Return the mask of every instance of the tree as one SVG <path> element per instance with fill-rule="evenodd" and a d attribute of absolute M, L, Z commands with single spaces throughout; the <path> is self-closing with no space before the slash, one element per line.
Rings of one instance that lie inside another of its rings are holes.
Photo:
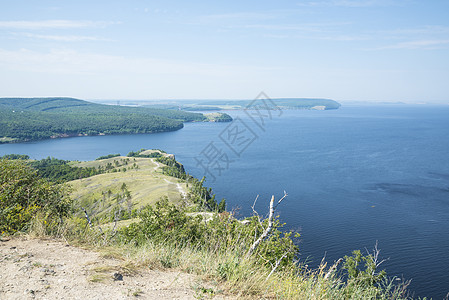
<path fill-rule="evenodd" d="M 35 170 L 22 161 L 0 159 L 0 234 L 8 234 L 27 229 L 33 216 L 39 213 L 43 214 L 45 218 L 59 220 L 64 216 L 68 215 L 71 207 L 71 201 L 68 197 L 67 188 L 63 185 L 57 185 L 39 177 L 36 170 Z"/>
<path fill-rule="evenodd" d="M 379 251 L 377 241 L 371 254 L 368 250 L 366 256 L 362 256 L 361 250 L 355 250 L 352 252 L 353 256 L 345 256 L 344 259 L 343 268 L 347 271 L 348 279 L 351 281 L 353 281 L 362 286 L 373 286 L 385 278 L 386 274 L 385 270 L 378 271 L 379 266 L 386 260 L 380 260 L 379 255 Z M 362 262 L 364 262 L 364 269 L 360 267 Z"/>
<path fill-rule="evenodd" d="M 221 213 L 226 211 L 226 201 L 224 198 L 219 202 L 218 207 L 218 212 Z"/>

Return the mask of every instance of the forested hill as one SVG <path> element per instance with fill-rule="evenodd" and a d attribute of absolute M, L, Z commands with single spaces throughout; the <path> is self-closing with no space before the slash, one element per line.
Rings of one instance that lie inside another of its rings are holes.
<path fill-rule="evenodd" d="M 134 107 L 99 104 L 73 98 L 57 97 L 51 98 L 0 98 L 0 109 L 4 108 L 9 110 L 22 111 L 52 112 L 65 113 L 88 113 L 117 114 L 128 113 L 158 116 L 185 122 L 196 121 L 204 121 L 207 119 L 201 114 L 181 111 L 141 107 Z"/>
<path fill-rule="evenodd" d="M 327 110 L 330 109 L 337 109 L 341 106 L 340 103 L 330 99 L 308 98 L 273 98 L 265 101 L 272 102 L 267 105 L 275 105 L 283 109 L 311 109 L 315 107 L 322 107 Z M 205 101 L 201 103 L 202 105 L 219 106 L 230 106 L 246 108 L 246 107 L 251 108 L 255 104 L 254 100 L 213 100 L 211 101 Z"/>
<path fill-rule="evenodd" d="M 245 100 L 194 100 L 172 101 L 168 103 L 160 103 L 156 104 L 149 102 L 143 103 L 146 107 L 170 109 L 190 111 L 210 111 L 231 110 L 254 109 L 262 108 L 263 109 L 312 109 L 323 110 L 338 109 L 342 104 L 330 99 L 312 98 L 273 98 L 269 99 Z"/>
<path fill-rule="evenodd" d="M 183 127 L 183 122 L 204 121 L 208 119 L 202 114 L 180 111 L 138 107 L 128 107 L 97 104 L 77 99 L 57 97 L 54 98 L 0 98 L 0 143 L 29 141 L 50 138 L 72 136 L 117 134 L 149 133 L 178 130 Z"/>

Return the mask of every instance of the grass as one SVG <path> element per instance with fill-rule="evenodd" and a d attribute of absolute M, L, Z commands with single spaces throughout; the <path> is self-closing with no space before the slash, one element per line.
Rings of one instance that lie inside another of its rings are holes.
<path fill-rule="evenodd" d="M 166 196 L 173 203 L 181 203 L 183 200 L 177 185 L 187 192 L 186 184 L 173 177 L 164 175 L 160 172 L 159 165 L 151 158 L 129 158 L 128 165 L 123 165 L 124 160 L 128 158 L 121 156 L 103 160 L 73 163 L 77 167 L 104 167 L 109 163 L 115 164 L 116 161 L 119 165 L 116 169 L 128 168 L 126 172 L 111 172 L 69 182 L 73 191 L 71 195 L 74 200 L 84 207 L 95 209 L 97 215 L 102 216 L 108 214 L 116 203 L 114 195 L 118 194 L 121 190 L 123 183 L 125 183 L 131 196 L 132 208 L 137 209 L 143 206 L 153 204 L 162 197 Z"/>
<path fill-rule="evenodd" d="M 230 245 L 227 249 L 206 249 L 192 245 L 181 247 L 173 243 L 155 242 L 150 239 L 142 245 L 124 244 L 119 241 L 111 239 L 105 240 L 97 231 L 81 225 L 84 229 L 80 231 L 75 230 L 80 225 L 69 219 L 65 224 L 65 229 L 58 230 L 73 244 L 81 245 L 87 248 L 99 251 L 102 257 L 108 257 L 118 259 L 118 264 L 114 266 L 96 266 L 92 268 L 89 282 L 104 282 L 112 280 L 110 274 L 104 274 L 117 270 L 124 274 L 133 274 L 143 268 L 184 272 L 197 275 L 199 279 L 199 283 L 192 287 L 195 291 L 198 298 L 205 299 L 217 296 L 228 296 L 246 299 L 342 299 L 410 299 L 403 294 L 406 284 L 398 285 L 393 285 L 394 279 L 382 283 L 382 290 L 376 286 L 365 287 L 347 282 L 342 278 L 342 274 L 338 273 L 326 278 L 329 267 L 324 262 L 318 269 L 309 269 L 304 266 L 280 268 L 270 276 L 271 267 L 267 265 L 261 265 L 255 257 L 244 257 L 238 243 Z M 33 225 L 32 230 L 40 227 Z"/>
<path fill-rule="evenodd" d="M 93 274 L 89 276 L 88 279 L 90 282 L 94 282 L 94 283 L 110 281 L 112 277 L 106 274 Z"/>
<path fill-rule="evenodd" d="M 16 138 L 5 137 L 1 137 L 0 139 L 0 143 L 9 143 L 13 142 L 17 140 Z"/>
<path fill-rule="evenodd" d="M 326 279 L 325 276 L 328 270 L 325 265 L 315 270 L 304 269 L 300 275 L 297 270 L 289 269 L 281 270 L 268 277 L 270 268 L 261 267 L 253 258 L 242 259 L 234 249 L 216 252 L 200 250 L 193 248 L 179 248 L 173 245 L 156 244 L 150 242 L 140 247 L 122 246 L 123 255 L 128 261 L 133 263 L 134 268 L 168 269 L 197 274 L 203 281 L 194 288 L 199 298 L 207 298 L 218 294 L 235 296 L 239 298 L 256 299 L 264 298 L 277 299 L 348 299 L 348 293 L 352 294 L 350 299 L 407 299 L 400 295 L 403 287 L 396 287 L 388 283 L 383 284 L 385 289 L 390 289 L 391 294 L 380 294 L 378 288 L 374 287 L 365 288 L 360 286 L 348 287 L 340 276 L 332 276 Z"/>

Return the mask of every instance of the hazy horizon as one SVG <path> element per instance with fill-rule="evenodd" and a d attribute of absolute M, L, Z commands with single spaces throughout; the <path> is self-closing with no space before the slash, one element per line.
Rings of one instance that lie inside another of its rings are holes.
<path fill-rule="evenodd" d="M 436 102 L 428 101 L 427 102 L 421 101 L 409 101 L 411 102 L 396 100 L 367 100 L 363 101 L 359 100 L 353 100 L 349 99 L 337 100 L 330 98 L 318 98 L 296 97 L 269 97 L 272 99 L 286 98 L 311 99 L 327 99 L 336 101 L 343 104 L 345 103 L 352 104 L 391 104 L 430 105 L 449 105 L 449 101 L 434 101 Z M 144 102 L 181 102 L 196 101 L 200 102 L 213 101 L 233 101 L 248 100 L 252 100 L 252 98 L 237 98 L 229 99 L 231 98 L 226 98 L 194 99 L 196 98 L 188 99 L 149 99 L 128 99 L 124 98 L 120 99 L 114 99 L 81 99 L 83 100 L 95 102 L 114 102 L 121 101 Z"/>

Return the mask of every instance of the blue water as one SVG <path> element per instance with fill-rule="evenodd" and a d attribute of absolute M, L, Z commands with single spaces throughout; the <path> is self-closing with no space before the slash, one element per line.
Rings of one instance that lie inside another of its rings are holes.
<path fill-rule="evenodd" d="M 175 154 L 191 174 L 201 178 L 206 171 L 197 161 L 203 161 L 203 167 L 212 156 L 214 164 L 209 164 L 207 185 L 213 188 L 218 197 L 228 199 L 228 209 L 237 208 L 241 216 L 251 215 L 251 207 L 256 195 L 260 195 L 256 209 L 265 214 L 270 195 L 281 197 L 284 190 L 290 195 L 279 207 L 279 212 L 289 229 L 296 229 L 302 234 L 299 243 L 302 260 L 313 266 L 319 263 L 324 255 L 329 263 L 357 249 L 372 249 L 377 240 L 383 258 L 389 258 L 383 265 L 389 275 L 412 280 L 410 288 L 416 295 L 442 299 L 449 291 L 449 107 L 409 106 L 342 106 L 339 110 L 325 111 L 291 111 L 275 112 L 251 119 L 242 112 L 229 112 L 240 119 L 237 130 L 245 133 L 235 136 L 230 123 L 189 123 L 180 131 L 158 134 L 87 137 L 62 139 L 20 144 L 0 145 L 0 155 L 11 153 L 27 154 L 34 158 L 54 157 L 73 160 L 92 160 L 99 156 L 111 153 L 127 154 L 131 150 L 158 148 Z"/>

